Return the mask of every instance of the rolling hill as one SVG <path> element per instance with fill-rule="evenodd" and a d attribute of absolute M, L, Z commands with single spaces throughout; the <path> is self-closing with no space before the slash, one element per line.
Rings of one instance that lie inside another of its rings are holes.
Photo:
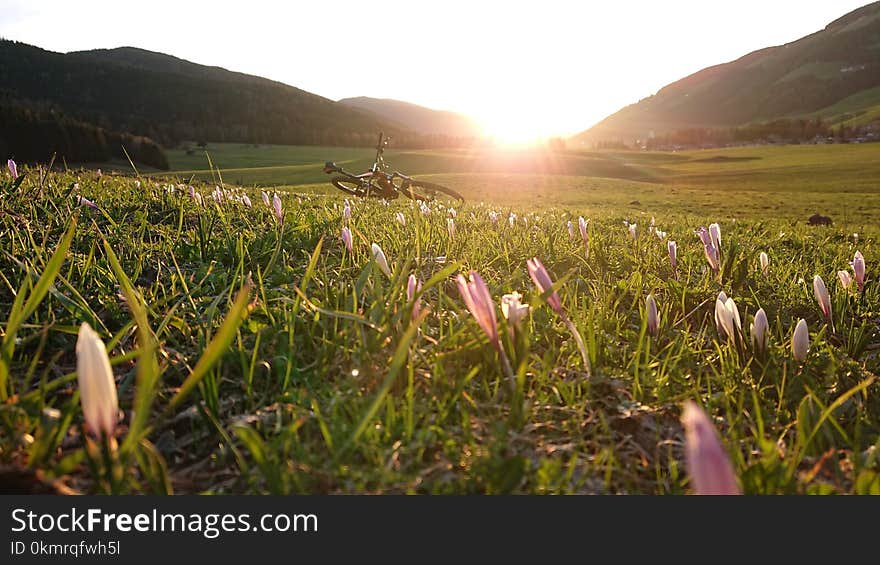
<path fill-rule="evenodd" d="M 363 97 L 357 97 L 338 100 L 342 104 L 351 107 L 365 110 L 393 121 L 415 132 L 428 135 L 446 135 L 456 137 L 478 137 L 482 135 L 481 128 L 470 118 L 464 115 L 453 112 L 436 110 L 398 100 Z"/>
<path fill-rule="evenodd" d="M 42 110 L 60 111 L 77 119 L 117 131 L 147 136 L 167 145 L 183 140 L 226 141 L 287 144 L 369 145 L 374 143 L 376 132 L 381 129 L 395 135 L 397 144 L 418 143 L 419 136 L 385 118 L 359 110 L 285 84 L 216 67 L 208 67 L 159 53 L 128 47 L 61 54 L 18 42 L 2 40 L 0 44 L 0 100 Z"/>
<path fill-rule="evenodd" d="M 588 130 L 575 136 L 572 141 L 586 143 L 616 140 L 627 142 L 686 128 L 735 126 L 784 118 L 820 118 L 849 125 L 858 125 L 880 118 L 880 2 L 875 2 L 847 14 L 827 25 L 824 29 L 793 42 L 752 52 L 734 61 L 707 68 L 666 86 L 655 94 L 622 109 Z"/>

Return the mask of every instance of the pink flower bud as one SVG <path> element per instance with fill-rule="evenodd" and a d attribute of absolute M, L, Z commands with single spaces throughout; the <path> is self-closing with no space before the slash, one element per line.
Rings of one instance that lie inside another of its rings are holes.
<path fill-rule="evenodd" d="M 728 456 L 711 421 L 704 411 L 694 401 L 686 401 L 681 419 L 685 432 L 685 460 L 693 491 L 699 495 L 741 495 L 742 491 L 737 483 L 735 474 Z"/>

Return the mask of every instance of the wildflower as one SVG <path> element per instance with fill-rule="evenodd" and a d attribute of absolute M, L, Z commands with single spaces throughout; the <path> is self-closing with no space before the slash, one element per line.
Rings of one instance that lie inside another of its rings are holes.
<path fill-rule="evenodd" d="M 841 285 L 844 290 L 848 290 L 851 286 L 853 280 L 848 271 L 841 270 L 837 272 L 837 274 Z"/>
<path fill-rule="evenodd" d="M 406 224 L 406 219 L 403 213 L 402 212 L 398 212 L 394 215 L 396 220 L 400 225 L 405 226 Z"/>
<path fill-rule="evenodd" d="M 422 282 L 416 278 L 415 274 L 410 274 L 408 280 L 406 293 L 408 302 L 412 302 L 417 293 L 421 292 Z M 421 310 L 421 297 L 414 302 L 412 312 L 412 319 L 414 320 L 418 318 Z"/>
<path fill-rule="evenodd" d="M 530 305 L 521 303 L 522 295 L 515 291 L 511 293 L 503 295 L 501 299 L 501 307 L 502 313 L 512 327 L 519 327 L 521 320 L 525 318 L 529 313 Z"/>
<path fill-rule="evenodd" d="M 852 265 L 856 282 L 860 292 L 863 292 L 865 280 L 865 261 L 863 256 L 860 251 L 856 251 Z"/>
<path fill-rule="evenodd" d="M 648 332 L 653 336 L 657 336 L 659 329 L 659 315 L 656 301 L 652 294 L 649 294 L 646 299 L 647 325 Z"/>
<path fill-rule="evenodd" d="M 341 231 L 341 237 L 345 245 L 348 252 L 351 253 L 353 248 L 353 241 L 351 232 L 348 227 L 343 227 Z"/>
<path fill-rule="evenodd" d="M 447 229 L 449 236 L 450 239 L 454 239 L 455 233 L 455 223 L 453 218 L 447 218 Z"/>
<path fill-rule="evenodd" d="M 468 282 L 460 273 L 457 278 L 457 283 L 462 297 L 467 307 L 496 350 L 501 351 L 501 345 L 498 333 L 494 302 L 482 277 L 475 271 L 470 271 Z"/>
<path fill-rule="evenodd" d="M 10 174 L 13 178 L 17 178 L 19 176 L 16 162 L 12 159 L 8 159 L 7 164 Z"/>
<path fill-rule="evenodd" d="M 263 191 L 261 191 L 261 197 L 264 204 L 267 208 L 271 208 L 270 198 L 267 192 Z"/>
<path fill-rule="evenodd" d="M 629 236 L 631 239 L 635 240 L 637 236 L 637 224 L 628 224 L 628 228 Z"/>
<path fill-rule="evenodd" d="M 752 346 L 756 353 L 762 353 L 766 351 L 769 339 L 769 326 L 765 311 L 761 308 L 756 313 L 752 324 L 750 330 Z"/>
<path fill-rule="evenodd" d="M 279 223 L 283 223 L 283 216 L 282 203 L 281 199 L 277 193 L 274 193 L 273 200 L 273 210 L 276 218 Z"/>
<path fill-rule="evenodd" d="M 669 258 L 670 260 L 671 266 L 674 271 L 677 270 L 677 243 L 673 240 L 668 240 L 667 245 Z"/>
<path fill-rule="evenodd" d="M 371 247 L 372 253 L 377 264 L 382 271 L 389 279 L 392 278 L 392 273 L 387 261 L 387 259 L 383 251 L 379 245 L 373 242 Z"/>
<path fill-rule="evenodd" d="M 567 221 L 567 229 L 569 236 L 570 239 L 574 239 L 575 235 L 574 225 L 572 221 Z"/>
<path fill-rule="evenodd" d="M 457 213 L 455 209 L 450 207 L 447 211 L 448 211 L 449 215 L 453 218 L 457 217 Z"/>
<path fill-rule="evenodd" d="M 535 257 L 527 261 L 527 266 L 529 274 L 541 294 L 548 292 L 553 287 L 553 282 L 539 258 Z M 547 302 L 555 312 L 561 316 L 566 316 L 558 294 L 554 291 L 546 299 Z"/>
<path fill-rule="evenodd" d="M 517 216 L 516 214 L 511 212 L 509 215 L 508 220 L 509 225 L 512 229 L 514 227 Z"/>
<path fill-rule="evenodd" d="M 810 344 L 809 341 L 809 337 L 808 326 L 804 319 L 799 319 L 791 339 L 791 347 L 793 356 L 798 362 L 803 363 L 806 359 Z"/>
<path fill-rule="evenodd" d="M 80 195 L 81 196 L 77 196 L 77 201 L 78 205 L 83 205 L 95 210 L 99 207 L 92 201 Z"/>
<path fill-rule="evenodd" d="M 117 390 L 109 360 L 105 347 L 99 336 L 85 321 L 80 328 L 76 345 L 77 365 L 77 376 L 83 415 L 88 429 L 95 435 L 104 434 L 108 437 L 112 437 L 118 420 L 118 405 Z"/>
<path fill-rule="evenodd" d="M 762 251 L 759 256 L 759 261 L 761 269 L 763 276 L 767 276 L 769 272 L 769 259 L 767 253 Z"/>
<path fill-rule="evenodd" d="M 819 275 L 815 275 L 813 281 L 813 288 L 816 299 L 824 316 L 828 321 L 832 321 L 832 310 L 830 297 L 823 279 Z"/>
<path fill-rule="evenodd" d="M 488 216 L 493 226 L 497 226 L 498 221 L 499 219 L 499 215 L 497 212 L 493 211 L 489 211 Z"/>
<path fill-rule="evenodd" d="M 242 197 L 241 201 L 246 207 L 251 208 L 252 208 L 252 203 L 248 196 L 246 195 L 242 195 Z"/>
<path fill-rule="evenodd" d="M 717 274 L 720 264 L 720 258 L 718 249 L 714 244 L 711 236 L 705 227 L 701 227 L 698 232 L 704 246 L 704 252 L 708 263 L 713 272 Z"/>
<path fill-rule="evenodd" d="M 578 226 L 581 236 L 582 240 L 586 246 L 588 243 L 588 235 L 587 228 L 590 220 L 586 220 L 582 217 L 578 217 Z"/>
<path fill-rule="evenodd" d="M 694 492 L 699 495 L 737 495 L 741 494 L 730 460 L 721 443 L 717 432 L 705 412 L 694 401 L 686 401 L 681 419 L 685 432 L 685 459 L 688 472 Z"/>
<path fill-rule="evenodd" d="M 350 220 L 352 213 L 350 202 L 346 199 L 345 198 L 343 212 L 343 217 L 345 221 L 346 221 Z"/>
<path fill-rule="evenodd" d="M 721 232 L 720 227 L 718 223 L 711 223 L 708 230 L 712 244 L 719 253 L 721 248 Z"/>
<path fill-rule="evenodd" d="M 742 332 L 742 326 L 737 306 L 732 298 L 728 298 L 722 290 L 719 294 L 716 300 L 715 313 L 715 319 L 718 332 L 722 338 L 733 339 Z"/>

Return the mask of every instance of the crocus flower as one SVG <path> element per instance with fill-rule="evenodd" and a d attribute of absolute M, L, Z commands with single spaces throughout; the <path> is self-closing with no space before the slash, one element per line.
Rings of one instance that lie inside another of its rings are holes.
<path fill-rule="evenodd" d="M 408 280 L 406 293 L 408 302 L 412 302 L 416 294 L 421 291 L 422 286 L 422 282 L 418 280 L 414 274 L 410 274 Z M 421 305 L 421 300 L 420 298 L 413 304 L 412 315 L 412 319 L 417 319 L 420 313 Z"/>
<path fill-rule="evenodd" d="M 83 415 L 89 431 L 96 435 L 104 434 L 108 437 L 112 437 L 118 420 L 118 402 L 116 386 L 106 349 L 100 338 L 86 322 L 81 324 L 76 345 L 77 365 L 77 376 Z"/>
<path fill-rule="evenodd" d="M 220 188 L 216 186 L 214 191 L 212 191 L 212 196 L 216 203 L 218 204 L 222 204 L 223 198 L 223 194 Z"/>
<path fill-rule="evenodd" d="M 668 252 L 669 257 L 672 269 L 677 271 L 677 243 L 673 240 L 668 240 L 667 244 Z"/>
<path fill-rule="evenodd" d="M 498 213 L 494 211 L 489 211 L 488 216 L 493 225 L 493 226 L 497 226 L 498 221 L 499 219 L 499 215 Z"/>
<path fill-rule="evenodd" d="M 383 251 L 379 245 L 375 243 L 372 243 L 371 249 L 376 262 L 379 267 L 382 271 L 389 279 L 392 278 L 392 273 L 387 261 L 387 259 Z"/>
<path fill-rule="evenodd" d="M 628 229 L 629 235 L 631 239 L 635 240 L 637 236 L 637 224 L 628 224 Z"/>
<path fill-rule="evenodd" d="M 501 345 L 497 328 L 497 320 L 495 312 L 495 306 L 487 286 L 481 276 L 475 271 L 470 271 L 469 276 L 469 281 L 460 273 L 457 278 L 457 283 L 462 297 L 467 307 L 496 350 L 501 351 Z"/>
<path fill-rule="evenodd" d="M 759 260 L 763 276 L 767 276 L 769 272 L 769 259 L 767 253 L 762 251 L 759 256 Z"/>
<path fill-rule="evenodd" d="M 343 211 L 343 217 L 345 221 L 346 221 L 350 220 L 352 213 L 350 202 L 346 199 L 345 199 Z"/>
<path fill-rule="evenodd" d="M 647 325 L 648 332 L 652 335 L 656 337 L 659 330 L 659 315 L 657 305 L 653 294 L 649 294 L 646 299 Z"/>
<path fill-rule="evenodd" d="M 267 192 L 263 191 L 261 191 L 261 197 L 264 204 L 267 208 L 271 208 L 270 198 Z"/>
<path fill-rule="evenodd" d="M 712 244 L 718 252 L 720 252 L 721 246 L 721 231 L 719 223 L 711 223 L 708 230 Z"/>
<path fill-rule="evenodd" d="M 453 218 L 447 218 L 447 229 L 450 239 L 454 239 L 455 233 L 455 223 Z"/>
<path fill-rule="evenodd" d="M 248 196 L 247 195 L 243 195 L 241 200 L 244 205 L 249 208 L 252 208 L 252 203 Z"/>
<path fill-rule="evenodd" d="M 512 327 L 519 327 L 521 320 L 525 318 L 529 313 L 530 305 L 521 303 L 522 295 L 515 291 L 511 293 L 503 295 L 501 299 L 501 307 L 502 313 Z"/>
<path fill-rule="evenodd" d="M 848 271 L 841 270 L 837 272 L 837 274 L 841 285 L 844 290 L 848 290 L 852 284 L 852 278 Z"/>
<path fill-rule="evenodd" d="M 753 348 L 756 353 L 762 353 L 766 351 L 769 339 L 769 326 L 765 311 L 761 308 L 756 313 L 750 331 L 752 344 Z"/>
<path fill-rule="evenodd" d="M 196 195 L 197 193 L 195 189 L 191 184 L 188 188 L 188 192 L 190 197 L 194 200 L 196 200 Z"/>
<path fill-rule="evenodd" d="M 546 269 L 538 258 L 536 257 L 526 261 L 529 274 L 537 287 L 540 293 L 544 294 L 552 288 L 553 282 Z M 561 316 L 565 317 L 565 313 L 560 298 L 554 290 L 547 298 L 547 302 L 555 312 Z"/>
<path fill-rule="evenodd" d="M 407 225 L 406 224 L 406 219 L 403 213 L 401 212 L 396 212 L 395 217 L 396 221 L 403 226 Z"/>
<path fill-rule="evenodd" d="M 830 297 L 823 279 L 819 275 L 815 275 L 813 281 L 813 288 L 816 299 L 824 316 L 828 321 L 832 321 L 832 310 Z"/>
<path fill-rule="evenodd" d="M 667 236 L 667 232 L 654 228 L 654 233 L 657 237 L 658 239 L 662 240 L 666 238 Z"/>
<path fill-rule="evenodd" d="M 511 212 L 509 215 L 508 220 L 509 225 L 512 229 L 514 227 L 517 216 L 517 215 Z"/>
<path fill-rule="evenodd" d="M 852 265 L 856 282 L 861 293 L 864 289 L 865 277 L 865 261 L 863 256 L 860 251 L 856 251 Z"/>
<path fill-rule="evenodd" d="M 95 210 L 99 207 L 92 201 L 80 195 L 77 198 L 77 202 L 79 205 L 83 205 Z"/>
<path fill-rule="evenodd" d="M 283 220 L 283 216 L 282 203 L 281 199 L 277 193 L 274 193 L 273 200 L 273 209 L 276 219 L 280 224 Z"/>
<path fill-rule="evenodd" d="M 809 337 L 808 326 L 804 319 L 799 319 L 792 336 L 791 343 L 792 352 L 793 356 L 798 362 L 803 363 L 806 359 L 810 344 L 809 341 Z"/>
<path fill-rule="evenodd" d="M 454 208 L 450 208 L 447 210 L 450 216 L 454 218 L 457 217 L 457 213 L 455 209 Z"/>
<path fill-rule="evenodd" d="M 741 334 L 742 330 L 741 321 L 737 306 L 732 298 L 729 298 L 722 290 L 719 294 L 716 300 L 715 313 L 715 319 L 718 332 L 722 338 L 735 339 L 736 335 Z"/>
<path fill-rule="evenodd" d="M 698 230 L 698 234 L 703 242 L 705 255 L 711 269 L 716 273 L 718 272 L 720 264 L 720 258 L 718 249 L 713 242 L 712 236 L 706 228 L 702 227 Z"/>
<path fill-rule="evenodd" d="M 731 462 L 710 419 L 700 407 L 691 400 L 684 403 L 682 422 L 685 433 L 685 455 L 686 465 L 694 492 L 699 495 L 737 495 L 741 494 Z"/>
<path fill-rule="evenodd" d="M 341 238 L 345 245 L 348 252 L 351 253 L 353 248 L 353 242 L 352 235 L 350 230 L 347 226 L 342 228 L 341 233 Z"/>
<path fill-rule="evenodd" d="M 18 173 L 17 166 L 16 162 L 12 159 L 8 159 L 7 164 L 10 174 L 13 178 L 17 178 L 19 176 Z"/>
<path fill-rule="evenodd" d="M 570 240 L 575 238 L 575 234 L 574 225 L 572 221 L 567 221 L 567 229 L 569 236 Z"/>
<path fill-rule="evenodd" d="M 588 235 L 587 228 L 590 220 L 586 220 L 582 217 L 578 217 L 578 227 L 583 241 L 586 245 L 588 242 Z"/>

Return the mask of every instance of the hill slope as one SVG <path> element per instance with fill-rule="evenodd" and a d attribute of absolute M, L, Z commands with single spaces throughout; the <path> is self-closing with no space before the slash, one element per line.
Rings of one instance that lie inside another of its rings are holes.
<path fill-rule="evenodd" d="M 880 106 L 880 35 L 880 2 L 875 2 L 852 12 L 832 22 L 822 30 L 788 44 L 754 51 L 735 61 L 707 68 L 664 87 L 654 95 L 622 109 L 590 129 L 574 137 L 576 141 L 629 140 L 685 128 L 731 126 L 786 117 L 816 116 L 834 119 L 850 119 Z"/>
<path fill-rule="evenodd" d="M 381 129 L 395 134 L 399 142 L 413 138 L 403 128 L 384 119 L 279 82 L 193 63 L 166 55 L 129 47 L 62 54 L 11 41 L 0 41 L 0 97 L 38 107 L 59 109 L 70 115 L 112 129 L 151 137 L 167 144 L 186 139 L 194 140 L 292 144 L 368 145 L 374 143 L 376 132 Z"/>
<path fill-rule="evenodd" d="M 477 137 L 481 135 L 481 129 L 472 119 L 464 115 L 453 112 L 436 110 L 398 100 L 363 97 L 340 99 L 339 103 L 352 107 L 361 109 L 394 121 L 415 132 L 432 135 L 445 135 L 457 137 Z"/>

